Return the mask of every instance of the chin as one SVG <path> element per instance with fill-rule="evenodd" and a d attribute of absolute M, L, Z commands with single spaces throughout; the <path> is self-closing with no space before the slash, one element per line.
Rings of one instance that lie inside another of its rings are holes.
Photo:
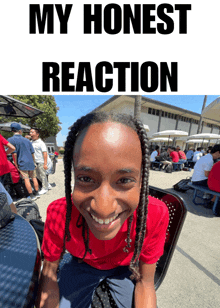
<path fill-rule="evenodd" d="M 93 228 L 90 228 L 91 233 L 92 232 L 96 239 L 101 240 L 110 240 L 114 238 L 116 236 L 118 232 L 118 230 L 116 230 L 113 232 L 97 232 L 97 230 L 93 230 Z"/>

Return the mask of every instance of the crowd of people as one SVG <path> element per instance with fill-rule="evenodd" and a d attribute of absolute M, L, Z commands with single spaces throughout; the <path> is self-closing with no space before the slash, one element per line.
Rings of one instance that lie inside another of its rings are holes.
<path fill-rule="evenodd" d="M 183 168 L 184 164 L 187 160 L 185 152 L 181 150 L 182 149 L 178 146 L 176 147 L 170 146 L 169 145 L 166 151 L 164 148 L 164 150 L 160 152 L 160 150 L 159 146 L 156 146 L 154 151 L 151 153 L 150 160 L 152 162 L 157 161 L 162 163 L 163 165 L 162 169 L 165 170 L 169 165 L 173 165 L 173 169 L 176 170 L 177 166 L 178 165 L 172 163 L 181 163 L 181 169 Z"/>
<path fill-rule="evenodd" d="M 163 163 L 163 170 L 169 165 L 179 162 L 188 166 L 194 168 L 194 170 L 191 181 L 195 185 L 203 186 L 208 188 L 213 191 L 220 192 L 220 144 L 216 144 L 216 145 L 208 147 L 206 152 L 203 147 L 199 147 L 195 149 L 191 147 L 183 152 L 179 146 L 173 147 L 169 145 L 167 149 L 160 152 L 160 148 L 157 144 L 154 151 L 152 151 L 150 158 L 151 162 L 158 161 Z M 206 206 L 210 208 L 213 206 L 216 196 L 214 195 L 211 200 Z M 203 199 L 210 199 L 210 195 L 204 194 Z M 174 171 L 176 166 L 174 164 Z"/>
<path fill-rule="evenodd" d="M 1 158 L 0 163 L 0 175 L 1 191 L 5 191 L 5 187 L 10 182 L 10 187 L 16 191 L 16 194 L 19 198 L 24 197 L 31 200 L 35 200 L 42 195 L 47 193 L 52 188 L 48 181 L 48 175 L 52 172 L 53 166 L 52 162 L 48 154 L 46 144 L 41 139 L 39 130 L 36 128 L 31 128 L 30 134 L 23 137 L 21 125 L 15 122 L 11 124 L 11 130 L 14 135 L 7 140 L 0 134 L 0 154 Z M 9 158 L 8 154 L 12 154 L 12 159 Z M 7 151 L 5 151 L 5 147 L 7 147 Z M 9 202 L 12 203 L 10 198 Z M 22 184 L 24 187 L 22 190 Z"/>

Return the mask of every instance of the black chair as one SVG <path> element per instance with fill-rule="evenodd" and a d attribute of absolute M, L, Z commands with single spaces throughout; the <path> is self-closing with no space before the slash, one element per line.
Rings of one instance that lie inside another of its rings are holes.
<path fill-rule="evenodd" d="M 187 212 L 186 207 L 182 198 L 175 193 L 174 194 L 165 190 L 150 186 L 150 195 L 163 201 L 167 205 L 169 212 L 169 218 L 170 216 L 169 225 L 167 231 L 165 244 L 164 249 L 164 253 L 158 261 L 157 263 L 155 277 L 155 290 L 157 290 L 161 284 L 164 279 L 166 274 L 178 240 Z M 92 304 L 92 308 L 107 307 L 117 308 L 117 307 L 112 297 L 107 284 L 104 279 L 99 285 L 94 293 Z"/>
<path fill-rule="evenodd" d="M 164 249 L 164 253 L 158 261 L 157 264 L 155 276 L 155 289 L 157 290 L 164 279 L 166 274 L 173 254 L 186 216 L 187 211 L 183 199 L 178 195 L 165 190 L 150 186 L 150 195 L 163 201 L 167 205 L 169 212 L 169 225 L 167 231 L 165 244 Z"/>
<path fill-rule="evenodd" d="M 15 215 L 15 219 L 0 230 L 0 294 L 1 292 L 0 301 L 0 307 L 14 307 L 33 308 L 37 293 L 39 275 L 41 264 L 40 246 L 36 235 L 31 225 L 22 217 L 16 214 Z"/>

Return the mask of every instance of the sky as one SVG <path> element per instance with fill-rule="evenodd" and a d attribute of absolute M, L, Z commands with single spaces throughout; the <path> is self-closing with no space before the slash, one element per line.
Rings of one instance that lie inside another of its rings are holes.
<path fill-rule="evenodd" d="M 59 109 L 58 114 L 57 114 L 61 123 L 62 130 L 58 133 L 57 138 L 57 142 L 58 146 L 63 146 L 63 142 L 65 141 L 68 134 L 68 129 L 77 119 L 91 111 L 102 104 L 113 96 L 111 95 L 55 95 L 55 100 Z M 189 110 L 194 112 L 201 113 L 203 103 L 204 99 L 204 95 L 143 95 L 146 97 L 165 103 L 182 108 Z M 207 95 L 206 107 L 218 97 L 220 95 Z"/>

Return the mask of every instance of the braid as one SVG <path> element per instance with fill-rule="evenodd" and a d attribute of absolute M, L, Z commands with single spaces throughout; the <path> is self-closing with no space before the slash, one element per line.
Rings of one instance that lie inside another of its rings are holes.
<path fill-rule="evenodd" d="M 64 161 L 65 183 L 65 192 L 67 205 L 65 227 L 63 250 L 61 254 L 61 259 L 65 252 L 65 243 L 71 239 L 69 228 L 72 210 L 71 187 L 71 178 L 72 180 L 71 172 L 73 164 L 73 150 L 77 139 L 83 129 L 88 127 L 92 124 L 97 123 L 103 123 L 109 121 L 120 123 L 132 128 L 138 135 L 140 140 L 142 153 L 142 181 L 139 204 L 137 208 L 137 214 L 136 233 L 134 249 L 134 253 L 129 267 L 132 272 L 131 279 L 135 278 L 138 282 L 140 278 L 139 267 L 139 258 L 144 240 L 146 231 L 146 221 L 148 209 L 148 199 L 149 189 L 148 185 L 149 171 L 149 147 L 147 135 L 142 123 L 138 120 L 136 120 L 131 116 L 123 114 L 118 114 L 102 112 L 95 113 L 90 113 L 76 121 L 68 135 L 65 146 Z M 93 253 L 89 247 L 89 228 L 83 216 L 80 214 L 77 221 L 77 227 L 82 227 L 82 235 L 85 247 L 85 252 L 81 261 L 83 261 L 87 253 Z M 133 216 L 132 214 L 129 219 L 127 238 L 127 244 L 125 248 L 126 250 L 130 247 L 130 235 Z M 79 222 L 82 216 L 82 223 Z"/>
<path fill-rule="evenodd" d="M 139 258 L 144 240 L 146 231 L 146 222 L 148 207 L 148 199 L 149 189 L 148 185 L 149 171 L 149 147 L 147 135 L 142 123 L 136 120 L 136 125 L 138 134 L 141 142 L 142 154 L 142 183 L 141 188 L 139 205 L 137 209 L 137 213 L 136 234 L 134 252 L 132 259 L 130 263 L 130 269 L 134 275 L 131 276 L 132 280 L 134 277 L 137 281 L 140 279 L 139 266 Z"/>
<path fill-rule="evenodd" d="M 72 176 L 71 172 L 73 163 L 73 150 L 76 139 L 78 135 L 78 132 L 85 117 L 82 117 L 82 118 L 75 122 L 67 138 L 65 146 L 64 159 L 64 163 L 65 185 L 65 191 L 67 207 L 66 212 L 65 231 L 64 235 L 64 239 L 63 250 L 60 256 L 61 260 L 65 252 L 65 246 L 66 238 L 69 242 L 71 237 L 70 238 L 69 226 L 71 218 L 72 209 L 71 188 L 71 184 Z"/>

